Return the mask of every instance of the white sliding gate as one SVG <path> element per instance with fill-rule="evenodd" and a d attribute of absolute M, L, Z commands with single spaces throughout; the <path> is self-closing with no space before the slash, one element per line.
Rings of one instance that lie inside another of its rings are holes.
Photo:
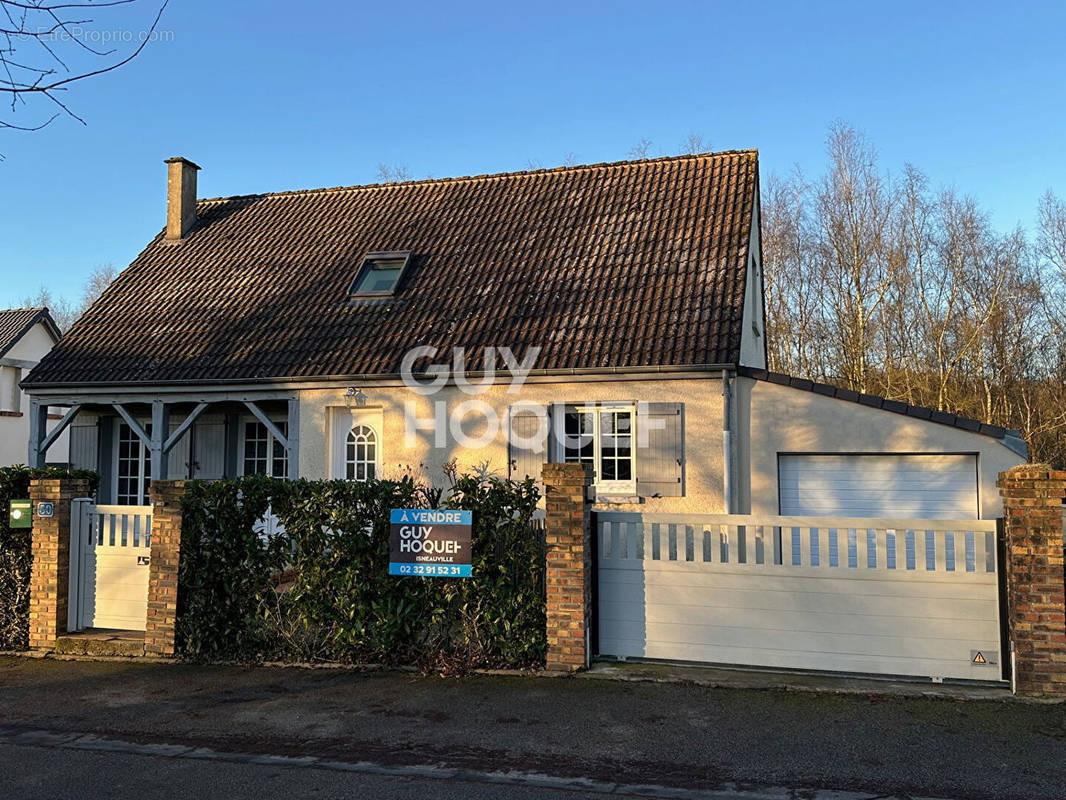
<path fill-rule="evenodd" d="M 602 512 L 596 513 L 598 653 L 609 656 L 905 676 L 1000 680 L 1001 645 L 994 520 L 905 520 L 719 515 L 678 515 Z"/>
<path fill-rule="evenodd" d="M 68 630 L 74 631 L 89 628 L 105 628 L 129 630 L 144 630 L 146 626 L 150 550 L 151 506 L 94 505 L 90 499 L 73 500 L 71 518 L 70 576 Z"/>

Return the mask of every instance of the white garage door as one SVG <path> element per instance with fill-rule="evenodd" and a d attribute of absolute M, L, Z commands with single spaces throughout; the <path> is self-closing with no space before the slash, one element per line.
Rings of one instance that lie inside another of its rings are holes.
<path fill-rule="evenodd" d="M 784 516 L 859 517 L 922 519 L 979 519 L 976 455 L 780 455 L 779 460 L 779 513 Z"/>

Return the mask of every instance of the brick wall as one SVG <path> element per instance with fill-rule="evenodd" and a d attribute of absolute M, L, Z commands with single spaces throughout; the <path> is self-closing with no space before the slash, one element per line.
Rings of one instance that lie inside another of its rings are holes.
<path fill-rule="evenodd" d="M 175 630 L 177 614 L 178 576 L 182 521 L 181 502 L 186 490 L 185 481 L 161 481 L 152 480 L 150 488 L 150 494 L 153 508 L 147 614 L 145 640 L 145 652 L 150 655 L 171 656 L 175 654 Z"/>
<path fill-rule="evenodd" d="M 587 667 L 589 662 L 592 576 L 590 516 L 591 506 L 587 499 L 592 480 L 592 470 L 584 464 L 545 464 L 542 475 L 546 496 L 546 542 L 547 635 L 548 649 L 545 668 L 551 671 L 573 671 Z"/>
<path fill-rule="evenodd" d="M 1066 471 L 1051 470 L 1047 465 L 1023 465 L 1001 473 L 998 484 L 1004 502 L 1005 564 L 1008 604 L 1008 627 L 1015 657 L 1015 680 L 1018 693 L 1031 696 L 1066 696 L 1066 576 L 1064 572 L 1063 511 L 1061 501 L 1066 492 Z"/>
<path fill-rule="evenodd" d="M 71 501 L 76 498 L 90 496 L 90 483 L 82 478 L 33 479 L 30 486 L 30 496 L 33 508 L 32 557 L 29 610 L 29 645 L 31 649 L 51 650 L 55 646 L 56 638 L 67 631 L 69 579 L 71 508 Z M 54 503 L 54 516 L 41 518 L 37 513 L 38 505 L 43 502 Z"/>

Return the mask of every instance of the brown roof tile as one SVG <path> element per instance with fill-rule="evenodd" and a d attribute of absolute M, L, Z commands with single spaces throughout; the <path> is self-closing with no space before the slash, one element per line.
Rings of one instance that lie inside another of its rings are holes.
<path fill-rule="evenodd" d="M 4 356 L 36 323 L 42 322 L 50 331 L 55 339 L 59 339 L 61 334 L 46 307 L 35 307 L 0 310 L 0 357 Z"/>
<path fill-rule="evenodd" d="M 738 362 L 750 224 L 758 179 L 757 152 L 741 151 L 508 174 L 200 200 L 197 224 L 183 241 L 168 244 L 160 233 L 29 376 L 28 384 L 150 383 L 255 380 L 397 374 L 404 352 L 415 346 L 462 347 L 480 355 L 483 346 L 509 346 L 519 356 L 532 345 L 543 348 L 535 368 L 552 370 L 729 364 Z M 351 302 L 346 292 L 365 252 L 413 250 L 412 262 L 393 299 L 383 302 Z"/>

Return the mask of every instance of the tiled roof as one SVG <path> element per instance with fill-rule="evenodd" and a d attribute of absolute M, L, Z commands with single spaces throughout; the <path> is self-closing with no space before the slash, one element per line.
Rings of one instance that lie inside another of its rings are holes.
<path fill-rule="evenodd" d="M 200 200 L 197 224 L 182 242 L 170 243 L 160 233 L 29 376 L 28 384 L 146 383 L 255 380 L 397 374 L 405 351 L 415 346 L 462 347 L 479 356 L 484 346 L 509 346 L 518 357 L 531 345 L 543 348 L 534 368 L 552 370 L 729 364 L 738 363 L 751 216 L 759 176 L 756 151 L 730 152 L 484 176 Z M 412 250 L 412 262 L 393 300 L 353 302 L 346 293 L 365 252 Z"/>
<path fill-rule="evenodd" d="M 989 425 L 976 420 L 920 406 L 915 406 L 874 395 L 861 393 L 774 372 L 746 367 L 740 367 L 737 373 L 743 376 L 864 405 L 903 415 L 951 426 L 997 439 L 1002 439 L 1006 437 L 1019 438 L 1020 432 L 993 425 Z"/>
<path fill-rule="evenodd" d="M 0 357 L 3 357 L 37 322 L 43 322 L 55 338 L 59 340 L 60 334 L 47 308 L 40 307 L 0 310 Z"/>

